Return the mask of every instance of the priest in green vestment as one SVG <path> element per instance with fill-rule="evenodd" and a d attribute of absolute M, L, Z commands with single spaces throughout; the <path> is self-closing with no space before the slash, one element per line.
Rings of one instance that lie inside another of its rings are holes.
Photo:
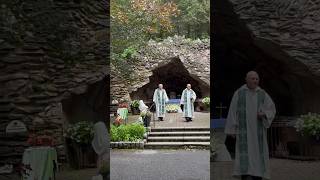
<path fill-rule="evenodd" d="M 267 128 L 269 128 L 276 114 L 276 109 L 272 100 L 265 90 L 259 87 L 259 77 L 258 73 L 254 71 L 247 72 L 246 80 L 246 84 L 239 88 L 234 94 L 231 101 L 225 127 L 225 133 L 236 138 L 236 148 L 233 175 L 239 177 L 243 180 L 254 179 L 252 180 L 270 179 L 269 156 L 267 140 Z"/>
<path fill-rule="evenodd" d="M 161 121 L 163 121 L 163 119 L 165 116 L 165 112 L 166 112 L 165 108 L 166 104 L 169 100 L 166 92 L 164 88 L 163 89 L 163 84 L 159 84 L 157 89 L 154 91 L 153 100 L 154 104 L 155 102 L 156 108 L 156 117 Z"/>
<path fill-rule="evenodd" d="M 192 118 L 194 118 L 194 103 L 196 99 L 196 94 L 191 88 L 191 84 L 187 84 L 187 88 L 183 90 L 180 101 L 181 107 L 183 111 L 183 116 L 186 120 L 187 122 L 192 121 Z"/>

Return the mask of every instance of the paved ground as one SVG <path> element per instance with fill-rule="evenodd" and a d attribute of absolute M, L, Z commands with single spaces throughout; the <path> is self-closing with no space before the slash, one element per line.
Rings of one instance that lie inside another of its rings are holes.
<path fill-rule="evenodd" d="M 320 161 L 307 162 L 305 161 L 300 161 L 281 159 L 272 159 L 270 160 L 271 170 L 271 180 L 319 180 L 320 178 Z M 236 178 L 232 178 L 230 174 L 232 173 L 232 162 L 217 162 L 209 164 L 211 165 L 211 171 L 210 176 L 212 179 L 223 180 L 237 180 Z"/>
<path fill-rule="evenodd" d="M 205 150 L 136 150 L 112 150 L 111 155 L 111 179 L 120 180 L 209 180 L 210 169 L 209 158 L 209 151 Z"/>
<path fill-rule="evenodd" d="M 111 180 L 120 180 L 124 179 L 133 180 L 159 180 L 167 178 L 171 180 L 182 180 L 209 179 L 209 174 L 208 151 L 187 151 L 183 150 L 175 151 L 155 151 L 151 150 L 145 151 L 136 151 L 132 150 L 128 151 L 120 150 L 115 151 L 113 150 L 111 154 Z M 320 162 L 318 161 L 313 162 L 299 161 L 280 159 L 271 159 L 271 180 L 320 180 Z M 221 162 L 217 163 L 211 163 L 210 172 L 210 179 L 217 180 L 238 180 L 232 178 L 230 175 L 232 171 L 232 163 Z M 63 171 L 58 173 L 57 180 L 91 180 L 91 177 L 96 174 L 96 169 L 71 170 L 65 169 Z"/>
<path fill-rule="evenodd" d="M 66 168 L 61 171 L 62 172 L 57 173 L 57 175 L 56 180 L 91 180 L 92 177 L 96 175 L 97 171 L 97 169 L 93 168 L 89 169 L 73 170 L 71 170 Z"/>

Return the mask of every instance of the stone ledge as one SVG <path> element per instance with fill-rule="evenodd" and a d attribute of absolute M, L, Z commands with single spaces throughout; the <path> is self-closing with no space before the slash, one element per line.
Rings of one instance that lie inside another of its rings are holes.
<path fill-rule="evenodd" d="M 144 149 L 144 141 L 139 141 L 141 142 L 112 142 L 110 143 L 110 147 L 116 149 Z"/>

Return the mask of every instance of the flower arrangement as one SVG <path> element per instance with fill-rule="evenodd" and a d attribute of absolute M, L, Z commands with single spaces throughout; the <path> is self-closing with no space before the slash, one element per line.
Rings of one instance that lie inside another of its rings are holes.
<path fill-rule="evenodd" d="M 81 144 L 89 144 L 91 141 L 93 137 L 94 133 L 93 128 L 93 124 L 86 121 L 82 121 L 75 124 L 71 125 L 67 128 L 66 136 L 78 143 Z"/>
<path fill-rule="evenodd" d="M 28 137 L 27 142 L 30 146 L 55 146 L 55 142 L 53 137 L 49 135 L 50 133 L 46 131 L 42 132 L 44 133 L 30 133 Z"/>
<path fill-rule="evenodd" d="M 121 99 L 119 105 L 118 103 L 119 108 L 128 108 L 128 102 L 127 101 L 122 99 L 122 101 Z"/>
<path fill-rule="evenodd" d="M 173 104 L 168 104 L 167 106 L 166 104 L 165 110 L 166 108 L 166 112 L 171 113 L 177 113 L 180 107 L 179 105 Z"/>
<path fill-rule="evenodd" d="M 210 97 L 206 97 L 202 99 L 202 103 L 208 108 L 210 107 Z"/>
<path fill-rule="evenodd" d="M 122 119 L 120 116 L 117 116 L 116 119 L 115 119 L 113 124 L 116 126 L 120 126 L 121 125 L 123 120 Z"/>
<path fill-rule="evenodd" d="M 302 115 L 298 119 L 294 127 L 295 127 L 297 131 L 302 133 L 302 135 L 316 136 L 318 139 L 320 135 L 320 114 L 312 113 L 309 112 L 308 114 Z"/>

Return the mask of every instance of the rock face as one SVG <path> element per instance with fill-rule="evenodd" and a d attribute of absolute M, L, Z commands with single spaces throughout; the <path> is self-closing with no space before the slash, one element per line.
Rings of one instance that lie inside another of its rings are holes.
<path fill-rule="evenodd" d="M 193 88 L 197 89 L 204 96 L 209 96 L 210 80 L 210 45 L 209 40 L 197 40 L 193 41 L 179 36 L 174 37 L 169 37 L 161 42 L 149 41 L 147 45 L 132 58 L 128 60 L 133 70 L 129 78 L 122 76 L 119 71 L 113 71 L 111 74 L 111 94 L 113 99 L 127 98 L 136 99 L 134 98 L 150 99 L 150 95 L 152 95 L 155 88 L 157 88 L 157 83 L 163 83 L 166 89 L 173 83 L 183 82 L 182 87 L 178 90 L 180 91 L 185 88 L 187 81 L 194 85 Z"/>
<path fill-rule="evenodd" d="M 113 98 L 114 99 L 130 99 L 129 93 L 125 82 L 121 75 L 121 71 L 120 73 L 115 67 L 111 65 L 111 84 L 110 89 L 111 95 Z"/>
<path fill-rule="evenodd" d="M 319 45 L 320 35 L 320 2 L 318 1 L 282 0 L 284 1 L 272 0 L 264 0 L 260 1 L 250 0 L 245 1 L 239 0 L 229 0 L 233 5 L 235 14 L 239 15 L 240 20 L 243 20 L 248 28 L 252 33 L 255 38 L 266 39 L 275 43 L 291 57 L 307 65 L 311 72 L 320 77 L 320 55 L 319 51 L 320 43 Z"/>
<path fill-rule="evenodd" d="M 271 96 L 277 105 L 278 115 L 289 116 L 303 114 L 309 112 L 319 112 L 320 90 L 320 56 L 318 38 L 319 40 L 320 32 L 319 26 L 320 22 L 319 14 L 320 10 L 319 2 L 313 1 L 308 1 L 286 0 L 282 1 L 272 0 L 268 1 L 264 0 L 260 1 L 248 0 L 244 1 L 238 0 L 217 0 L 212 10 L 215 20 L 212 28 L 215 39 L 213 45 L 215 61 L 214 65 L 215 69 L 214 76 L 214 89 L 216 100 L 212 106 L 217 106 L 221 102 L 227 105 L 229 104 L 234 91 L 244 83 L 245 74 L 250 70 L 255 70 L 259 73 L 261 80 L 261 85 Z"/>
<path fill-rule="evenodd" d="M 21 159 L 21 155 L 26 145 L 25 138 L 6 137 L 5 128 L 11 120 L 20 120 L 26 124 L 29 132 L 42 132 L 45 128 L 56 139 L 59 146 L 63 145 L 62 130 L 66 120 L 63 115 L 63 105 L 62 101 L 67 100 L 76 95 L 85 94 L 90 87 L 100 82 L 107 84 L 109 71 L 108 67 L 109 43 L 108 1 L 89 1 L 85 0 L 75 1 L 48 1 L 22 2 L 14 0 L 0 3 L 0 80 L 1 84 L 0 93 L 0 135 L 1 163 L 17 162 Z M 107 94 L 107 87 L 104 87 L 103 94 Z"/>

